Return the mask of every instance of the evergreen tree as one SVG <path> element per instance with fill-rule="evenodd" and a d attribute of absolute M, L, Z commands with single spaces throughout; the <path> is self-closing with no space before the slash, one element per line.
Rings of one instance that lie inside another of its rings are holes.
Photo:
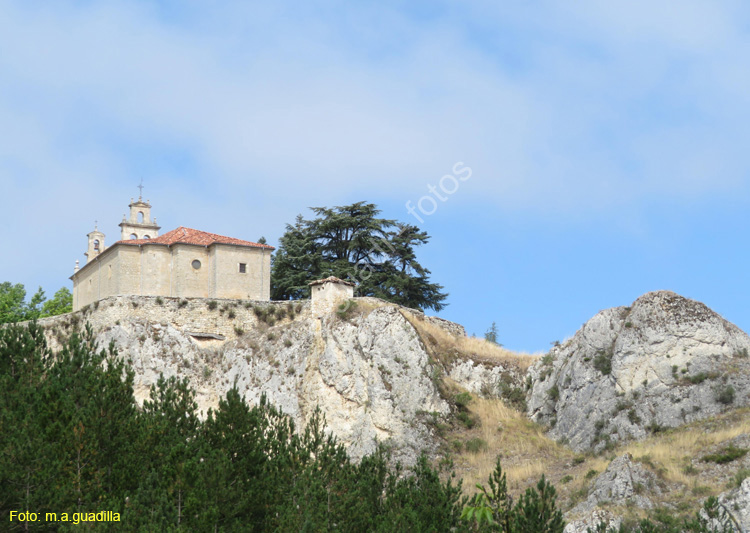
<path fill-rule="evenodd" d="M 308 283 L 313 280 L 333 276 L 358 283 L 357 293 L 361 296 L 374 296 L 410 307 L 440 310 L 445 307 L 446 294 L 442 292 L 443 286 L 429 282 L 430 272 L 416 260 L 415 248 L 428 242 L 429 236 L 417 227 L 378 217 L 380 212 L 374 204 L 359 202 L 351 205 L 328 208 L 321 207 L 311 208 L 316 217 L 309 221 L 298 215 L 294 225 L 288 225 L 273 259 L 272 274 L 272 299 L 293 299 L 309 297 Z"/>
<path fill-rule="evenodd" d="M 498 332 L 496 322 L 493 321 L 492 326 L 486 331 L 484 336 L 485 340 L 489 342 L 497 345 L 502 346 L 498 341 Z"/>

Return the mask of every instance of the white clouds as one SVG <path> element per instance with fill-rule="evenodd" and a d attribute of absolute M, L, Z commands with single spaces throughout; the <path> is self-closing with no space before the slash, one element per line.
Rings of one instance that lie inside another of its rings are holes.
<path fill-rule="evenodd" d="M 306 206 L 334 204 L 354 199 L 406 201 L 461 159 L 476 172 L 461 201 L 480 201 L 504 209 L 575 215 L 631 209 L 653 194 L 680 199 L 728 193 L 745 183 L 748 111 L 748 38 L 740 24 L 744 7 L 739 3 L 653 2 L 636 2 L 589 2 L 513 7 L 477 1 L 464 7 L 425 5 L 422 14 L 374 4 L 274 4 L 224 3 L 207 11 L 197 2 L 176 6 L 121 2 L 75 4 L 6 2 L 0 8 L 0 182 L 20 199 L 12 211 L 17 215 L 55 189 L 55 198 L 102 198 L 118 213 L 141 176 L 166 195 L 179 188 L 180 205 L 165 212 L 175 214 L 204 205 L 206 190 L 239 209 L 242 204 L 259 218 L 271 212 L 276 232 Z M 238 212 L 217 204 L 205 215 L 226 226 Z M 83 202 L 79 215 L 89 221 L 91 210 Z M 186 166 L 164 164 L 173 156 Z"/>

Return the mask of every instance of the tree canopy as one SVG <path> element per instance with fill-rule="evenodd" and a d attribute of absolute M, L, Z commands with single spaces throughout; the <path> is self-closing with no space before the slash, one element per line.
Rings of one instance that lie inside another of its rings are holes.
<path fill-rule="evenodd" d="M 309 297 L 308 281 L 332 276 L 356 282 L 358 296 L 373 296 L 405 306 L 423 309 L 428 308 L 438 311 L 445 307 L 447 294 L 442 292 L 443 286 L 429 281 L 431 272 L 417 261 L 415 248 L 429 241 L 429 235 L 415 226 L 379 217 L 380 211 L 374 204 L 359 202 L 346 206 L 310 208 L 316 217 L 308 220 L 298 215 L 293 224 L 288 224 L 273 258 L 271 297 L 276 300 L 295 299 Z"/>
<path fill-rule="evenodd" d="M 72 311 L 72 295 L 68 289 L 64 287 L 57 291 L 51 300 L 47 300 L 44 291 L 40 287 L 27 303 L 26 298 L 26 290 L 23 284 L 13 284 L 7 281 L 0 284 L 0 324 L 17 322 L 66 313 Z"/>

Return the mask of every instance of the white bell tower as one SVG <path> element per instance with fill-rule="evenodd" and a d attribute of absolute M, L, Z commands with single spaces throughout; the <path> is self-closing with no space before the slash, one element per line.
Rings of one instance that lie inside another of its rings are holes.
<path fill-rule="evenodd" d="M 122 221 L 119 225 L 121 228 L 121 240 L 142 239 L 148 239 L 158 237 L 158 232 L 160 228 L 157 224 L 155 218 L 152 222 L 150 210 L 152 206 L 147 202 L 142 200 L 142 195 L 139 195 L 138 201 L 135 201 L 131 198 L 129 219 L 124 216 Z M 139 185 L 142 194 L 143 185 Z"/>

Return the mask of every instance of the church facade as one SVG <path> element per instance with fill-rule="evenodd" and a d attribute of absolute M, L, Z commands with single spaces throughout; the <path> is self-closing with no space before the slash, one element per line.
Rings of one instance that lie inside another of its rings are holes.
<path fill-rule="evenodd" d="M 73 311 L 109 296 L 129 295 L 270 300 L 270 257 L 274 247 L 183 227 L 159 235 L 160 228 L 151 217 L 151 205 L 140 198 L 129 204 L 131 215 L 120 223 L 121 239 L 109 247 L 104 246 L 105 235 L 96 228 L 88 234 L 87 263 L 79 269 L 77 261 L 73 277 Z"/>

